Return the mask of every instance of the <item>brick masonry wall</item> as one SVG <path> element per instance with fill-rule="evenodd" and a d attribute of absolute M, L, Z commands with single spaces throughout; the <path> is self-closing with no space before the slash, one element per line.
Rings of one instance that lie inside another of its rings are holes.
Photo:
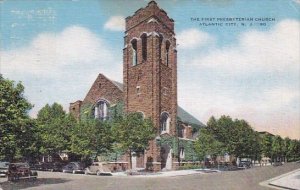
<path fill-rule="evenodd" d="M 107 100 L 110 104 L 111 105 L 115 104 L 118 102 L 123 101 L 123 93 L 112 81 L 107 78 L 102 74 L 99 74 L 97 78 L 93 84 L 91 88 L 87 94 L 83 102 L 83 105 L 89 103 L 94 104 L 101 99 L 103 99 Z"/>
<path fill-rule="evenodd" d="M 170 133 L 172 135 L 176 135 L 177 97 L 177 63 L 176 40 L 174 37 L 174 21 L 168 17 L 166 13 L 158 7 L 156 3 L 152 1 L 145 8 L 138 10 L 133 16 L 126 18 L 126 34 L 124 38 L 125 47 L 123 50 L 124 59 L 123 60 L 124 88 L 125 112 L 134 112 L 139 111 L 144 113 L 146 117 L 151 117 L 157 130 L 157 135 L 159 135 L 160 119 L 161 112 L 168 112 L 171 118 Z M 146 155 L 153 158 L 156 162 L 160 153 L 156 146 L 155 141 L 151 141 Z M 140 37 L 143 33 L 147 33 L 147 60 L 142 60 L 142 41 Z M 138 64 L 135 66 L 132 65 L 133 51 L 131 43 L 132 39 L 137 39 L 137 50 Z M 170 44 L 169 53 L 169 65 L 167 66 L 166 55 L 166 44 L 168 40 Z M 161 49 L 159 49 L 159 33 L 163 36 L 163 39 Z M 140 86 L 139 92 L 141 93 L 137 94 L 137 86 Z M 159 56 L 161 50 L 161 57 Z"/>
<path fill-rule="evenodd" d="M 147 4 L 149 5 L 136 11 L 134 15 L 126 18 L 126 31 L 127 31 L 139 24 L 150 17 L 154 15 L 155 17 L 160 18 L 161 21 L 162 19 L 163 24 L 171 30 L 174 31 L 174 25 L 173 20 L 169 18 L 166 12 L 158 7 L 156 2 L 152 1 Z"/>
<path fill-rule="evenodd" d="M 143 112 L 145 116 L 152 119 L 157 130 L 157 135 L 159 135 L 160 119 L 161 112 L 168 112 L 171 118 L 170 135 L 177 136 L 176 126 L 177 118 L 177 59 L 176 40 L 174 30 L 174 21 L 167 16 L 166 12 L 159 8 L 155 2 L 151 1 L 147 7 L 140 9 L 132 16 L 126 18 L 126 30 L 124 38 L 123 61 L 123 78 L 124 90 L 120 89 L 110 80 L 103 75 L 99 74 L 83 101 L 77 101 L 70 104 L 70 112 L 78 119 L 80 115 L 80 107 L 85 104 L 95 104 L 98 100 L 103 99 L 107 100 L 111 105 L 121 101 L 124 101 L 124 112 Z M 144 163 L 145 167 L 148 157 L 153 158 L 154 167 L 157 172 L 160 165 L 161 158 L 160 155 L 160 147 L 156 144 L 155 140 L 150 140 L 148 148 L 145 153 Z M 131 42 L 132 39 L 137 39 L 137 50 L 138 64 L 132 67 L 132 56 L 133 54 Z M 142 60 L 142 41 L 140 37 L 145 33 L 147 34 L 147 60 Z M 186 131 L 186 138 L 192 138 L 192 128 L 184 124 Z M 169 65 L 167 65 L 166 54 L 166 43 L 170 42 L 169 55 Z M 124 155 L 123 162 L 129 162 L 129 155 Z M 161 49 L 159 48 L 160 34 L 163 38 Z M 140 86 L 140 92 L 138 95 L 136 86 Z"/>
<path fill-rule="evenodd" d="M 94 104 L 101 99 L 108 101 L 110 105 L 116 104 L 118 102 L 123 102 L 123 94 L 122 90 L 117 87 L 114 83 L 102 74 L 99 74 L 98 76 L 91 87 L 84 100 L 83 102 L 79 100 L 73 103 L 70 103 L 69 112 L 77 119 L 81 118 L 80 117 L 80 109 L 82 105 L 89 104 Z"/>
<path fill-rule="evenodd" d="M 80 117 L 80 110 L 82 103 L 82 101 L 80 100 L 77 101 L 73 103 L 70 103 L 69 109 L 69 113 L 73 115 L 78 121 Z"/>
<path fill-rule="evenodd" d="M 125 171 L 129 169 L 129 163 L 127 162 L 110 162 L 105 165 L 110 169 L 111 172 L 118 172 Z"/>

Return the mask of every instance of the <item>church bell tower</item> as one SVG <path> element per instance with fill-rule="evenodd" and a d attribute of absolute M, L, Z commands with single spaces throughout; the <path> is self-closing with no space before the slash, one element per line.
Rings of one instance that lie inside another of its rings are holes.
<path fill-rule="evenodd" d="M 174 20 L 168 17 L 167 13 L 159 7 L 155 1 L 150 1 L 147 6 L 136 11 L 133 15 L 126 18 L 126 27 L 124 39 L 123 59 L 124 93 L 125 112 L 141 112 L 147 118 L 151 118 L 157 130 L 157 137 L 161 137 L 165 135 L 176 136 L 177 102 L 177 61 L 176 40 L 174 30 Z M 150 146 L 145 155 L 145 162 L 150 156 L 154 163 L 161 163 L 161 150 L 156 140 L 153 140 L 150 144 Z"/>

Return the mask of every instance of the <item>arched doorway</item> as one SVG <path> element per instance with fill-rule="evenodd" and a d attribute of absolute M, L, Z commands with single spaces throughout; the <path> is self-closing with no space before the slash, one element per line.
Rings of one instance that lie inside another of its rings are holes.
<path fill-rule="evenodd" d="M 164 170 L 171 170 L 172 168 L 172 150 L 169 145 L 163 145 L 161 148 L 161 169 Z"/>

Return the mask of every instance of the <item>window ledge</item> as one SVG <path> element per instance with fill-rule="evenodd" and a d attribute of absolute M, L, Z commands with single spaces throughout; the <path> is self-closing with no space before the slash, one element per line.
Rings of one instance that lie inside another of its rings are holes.
<path fill-rule="evenodd" d="M 178 138 L 182 140 L 195 141 L 194 139 L 185 138 L 179 137 Z"/>
<path fill-rule="evenodd" d="M 163 131 L 160 133 L 161 135 L 165 134 L 169 134 L 169 132 L 167 131 Z"/>

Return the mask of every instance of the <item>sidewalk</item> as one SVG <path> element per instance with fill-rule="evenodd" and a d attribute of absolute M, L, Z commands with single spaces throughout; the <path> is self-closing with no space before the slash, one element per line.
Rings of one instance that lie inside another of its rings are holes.
<path fill-rule="evenodd" d="M 300 190 L 300 169 L 298 169 L 293 171 L 279 176 L 271 179 L 267 181 L 261 183 L 261 185 L 271 187 L 278 189 L 285 189 L 296 190 Z"/>
<path fill-rule="evenodd" d="M 147 178 L 152 177 L 170 177 L 181 176 L 197 174 L 202 174 L 216 172 L 221 172 L 216 170 L 202 169 L 197 169 L 195 170 L 181 170 L 169 171 L 153 173 L 147 173 L 136 175 L 128 175 L 124 172 L 116 173 L 113 174 L 113 176 L 117 176 L 138 177 L 136 178 L 145 177 Z"/>

